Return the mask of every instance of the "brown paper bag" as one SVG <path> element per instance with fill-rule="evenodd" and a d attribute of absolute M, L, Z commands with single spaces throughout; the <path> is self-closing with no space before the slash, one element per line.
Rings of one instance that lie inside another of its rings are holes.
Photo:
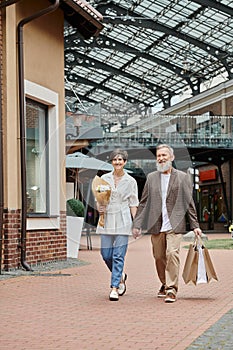
<path fill-rule="evenodd" d="M 184 280 L 185 283 L 194 282 L 192 283 L 196 284 L 198 267 L 198 251 L 196 243 L 192 244 L 190 244 L 186 259 L 184 267 L 182 276 Z"/>
<path fill-rule="evenodd" d="M 200 237 L 198 237 L 193 244 L 190 244 L 188 253 L 186 259 L 182 275 L 185 283 L 193 282 L 195 285 L 197 284 L 198 266 L 199 253 L 198 246 L 202 248 L 202 252 L 203 254 L 206 272 L 207 281 L 208 283 L 212 279 L 218 280 L 215 270 L 212 263 L 208 249 L 205 247 Z"/>
<path fill-rule="evenodd" d="M 208 282 L 212 279 L 214 279 L 218 281 L 217 275 L 216 273 L 212 262 L 210 256 L 208 249 L 205 247 L 203 247 L 203 252 L 205 263 L 206 272 L 207 276 L 207 280 Z"/>

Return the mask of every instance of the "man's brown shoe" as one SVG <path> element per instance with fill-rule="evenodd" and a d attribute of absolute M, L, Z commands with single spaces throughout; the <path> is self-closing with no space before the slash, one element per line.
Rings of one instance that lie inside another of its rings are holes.
<path fill-rule="evenodd" d="M 173 293 L 169 292 L 168 292 L 165 298 L 165 302 L 167 303 L 171 303 L 176 301 L 176 297 Z"/>
<path fill-rule="evenodd" d="M 158 292 L 157 297 L 160 298 L 165 298 L 166 296 L 165 286 L 163 284 Z"/>

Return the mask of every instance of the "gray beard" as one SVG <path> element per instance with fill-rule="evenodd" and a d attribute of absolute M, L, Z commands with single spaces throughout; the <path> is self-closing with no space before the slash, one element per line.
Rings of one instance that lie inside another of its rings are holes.
<path fill-rule="evenodd" d="M 156 162 L 157 170 L 162 173 L 167 171 L 172 167 L 172 163 L 171 161 L 167 161 L 164 163 L 159 163 L 157 160 Z"/>

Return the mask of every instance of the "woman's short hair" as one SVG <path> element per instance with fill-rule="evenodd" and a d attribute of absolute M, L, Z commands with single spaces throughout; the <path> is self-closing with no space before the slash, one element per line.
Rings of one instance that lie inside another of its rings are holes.
<path fill-rule="evenodd" d="M 115 149 L 117 150 L 112 151 L 112 153 L 111 153 L 109 158 L 111 162 L 116 156 L 121 156 L 124 160 L 125 162 L 128 158 L 128 154 L 127 151 L 119 149 Z"/>

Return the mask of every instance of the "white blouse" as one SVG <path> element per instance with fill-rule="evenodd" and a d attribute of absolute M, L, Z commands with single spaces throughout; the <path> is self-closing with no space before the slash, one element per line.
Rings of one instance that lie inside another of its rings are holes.
<path fill-rule="evenodd" d="M 136 180 L 126 172 L 124 174 L 115 188 L 114 181 L 113 170 L 112 172 L 102 175 L 102 178 L 110 184 L 111 188 L 111 195 L 109 204 L 107 205 L 106 212 L 104 215 L 105 222 L 104 227 L 97 226 L 96 233 L 101 234 L 112 234 L 131 235 L 132 223 L 132 218 L 130 210 L 130 207 L 137 207 L 139 203 L 138 196 L 138 189 Z"/>

